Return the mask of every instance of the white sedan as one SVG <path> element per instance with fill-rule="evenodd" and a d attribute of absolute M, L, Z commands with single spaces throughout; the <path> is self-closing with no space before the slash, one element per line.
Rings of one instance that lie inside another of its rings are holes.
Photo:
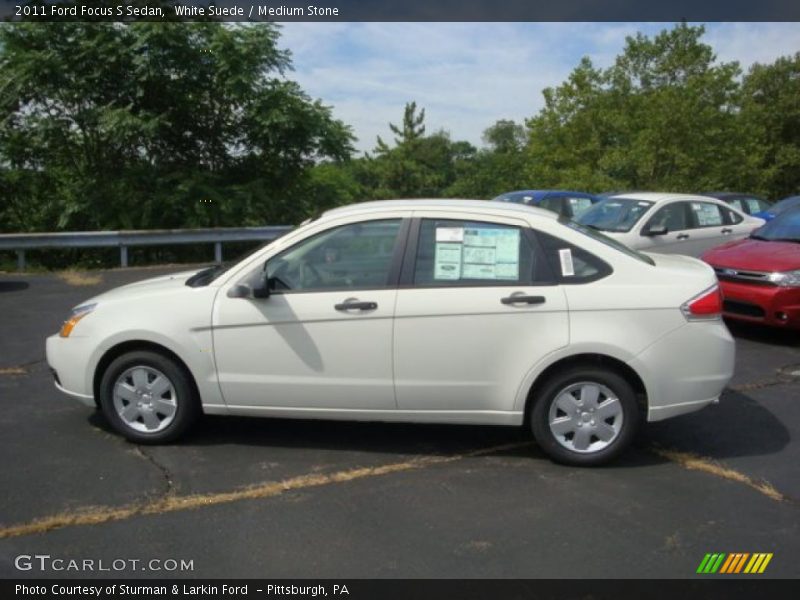
<path fill-rule="evenodd" d="M 586 465 L 602 463 L 621 453 L 643 420 L 655 421 L 694 411 L 716 401 L 734 371 L 734 342 L 720 318 L 721 302 L 714 271 L 701 261 L 689 257 L 639 254 L 583 226 L 544 210 L 520 205 L 463 200 L 380 201 L 332 210 L 229 267 L 159 277 L 111 290 L 76 307 L 58 334 L 47 339 L 47 359 L 60 390 L 100 409 L 125 438 L 141 444 L 173 441 L 202 414 L 303 418 L 486 424 L 530 427 L 540 447 L 558 462 Z"/>
<path fill-rule="evenodd" d="M 727 242 L 746 238 L 755 229 L 764 224 L 764 220 L 747 214 L 721 201 L 705 196 L 670 193 L 635 192 L 613 196 L 595 204 L 577 219 L 582 224 L 600 231 L 636 250 L 688 255 L 698 257 L 707 250 Z"/>

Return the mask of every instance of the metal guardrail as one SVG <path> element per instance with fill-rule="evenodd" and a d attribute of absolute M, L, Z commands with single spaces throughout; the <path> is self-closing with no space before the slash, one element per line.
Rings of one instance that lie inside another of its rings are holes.
<path fill-rule="evenodd" d="M 272 241 L 294 228 L 290 226 L 267 226 L 257 227 L 198 229 L 78 232 L 0 234 L 0 251 L 12 251 L 17 253 L 17 269 L 23 271 L 26 266 L 26 250 L 50 248 L 77 248 L 118 247 L 120 251 L 120 266 L 128 267 L 128 248 L 134 246 L 145 246 L 206 243 L 214 243 L 214 260 L 219 263 L 223 261 L 222 244 L 226 242 L 253 241 Z"/>

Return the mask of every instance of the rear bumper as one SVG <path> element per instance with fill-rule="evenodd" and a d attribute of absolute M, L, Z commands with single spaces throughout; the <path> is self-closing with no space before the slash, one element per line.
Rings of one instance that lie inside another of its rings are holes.
<path fill-rule="evenodd" d="M 721 319 L 703 322 L 691 322 L 671 332 L 646 349 L 629 362 L 630 366 L 641 375 L 646 384 L 648 399 L 647 421 L 656 421 L 696 411 L 708 405 L 716 402 L 733 375 L 735 356 L 735 342 Z"/>
<path fill-rule="evenodd" d="M 724 309 L 724 317 L 733 319 L 792 329 L 800 329 L 800 288 L 791 288 L 743 283 L 728 281 L 719 281 L 725 302 Z"/>

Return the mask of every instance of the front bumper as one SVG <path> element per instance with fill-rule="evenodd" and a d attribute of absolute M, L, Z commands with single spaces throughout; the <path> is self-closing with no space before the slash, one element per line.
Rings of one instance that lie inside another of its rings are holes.
<path fill-rule="evenodd" d="M 92 386 L 91 377 L 87 377 L 87 370 L 88 358 L 91 352 L 89 344 L 87 339 L 78 337 L 62 338 L 57 334 L 47 338 L 46 345 L 46 357 L 47 363 L 54 376 L 54 385 L 60 391 L 79 400 L 83 404 L 92 407 L 96 407 Z"/>
<path fill-rule="evenodd" d="M 800 288 L 792 288 L 727 281 L 722 280 L 720 284 L 724 300 L 724 317 L 733 319 L 792 329 L 800 329 Z"/>

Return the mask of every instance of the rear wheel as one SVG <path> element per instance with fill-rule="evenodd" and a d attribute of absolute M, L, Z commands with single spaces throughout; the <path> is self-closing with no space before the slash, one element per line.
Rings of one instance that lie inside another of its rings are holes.
<path fill-rule="evenodd" d="M 561 374 L 554 375 L 542 387 L 531 412 L 531 427 L 537 443 L 556 462 L 581 466 L 592 466 L 608 462 L 620 454 L 630 443 L 638 429 L 640 417 L 635 394 L 630 384 L 617 373 L 587 366 L 573 368 Z"/>
<path fill-rule="evenodd" d="M 183 367 L 168 357 L 149 351 L 134 351 L 123 355 L 114 360 L 105 371 L 100 384 L 100 404 L 104 414 L 116 430 L 130 441 L 147 444 L 166 443 L 178 438 L 196 419 L 199 414 L 199 402 L 191 380 Z"/>

